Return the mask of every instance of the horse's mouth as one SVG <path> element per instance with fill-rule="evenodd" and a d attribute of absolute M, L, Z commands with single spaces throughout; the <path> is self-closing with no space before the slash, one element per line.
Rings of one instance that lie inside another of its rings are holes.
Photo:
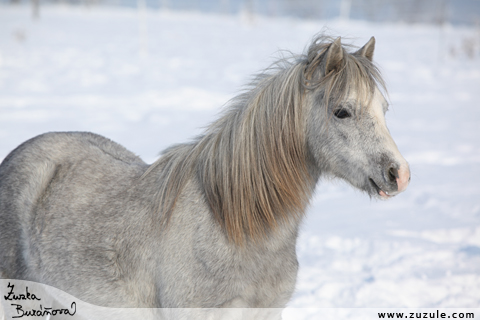
<path fill-rule="evenodd" d="M 383 199 L 387 199 L 392 197 L 393 195 L 388 193 L 388 192 L 383 191 L 375 182 L 372 178 L 369 178 L 369 181 L 371 185 L 376 192 L 377 195 L 379 196 Z"/>

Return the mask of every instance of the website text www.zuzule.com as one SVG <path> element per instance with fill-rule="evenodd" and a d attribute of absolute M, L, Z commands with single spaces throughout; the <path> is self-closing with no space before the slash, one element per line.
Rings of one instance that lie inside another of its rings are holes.
<path fill-rule="evenodd" d="M 378 312 L 378 318 L 381 319 L 474 319 L 476 315 L 472 312 L 452 312 L 450 313 L 446 312 L 442 312 L 438 310 L 435 312 L 429 311 L 431 312 Z"/>

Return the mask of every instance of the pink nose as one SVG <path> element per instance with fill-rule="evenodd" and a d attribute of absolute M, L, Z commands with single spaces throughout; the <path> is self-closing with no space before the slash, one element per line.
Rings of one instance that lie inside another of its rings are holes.
<path fill-rule="evenodd" d="M 409 166 L 402 166 L 398 171 L 398 177 L 396 180 L 398 188 L 398 192 L 400 192 L 404 191 L 407 187 L 410 181 L 410 171 L 408 167 Z"/>

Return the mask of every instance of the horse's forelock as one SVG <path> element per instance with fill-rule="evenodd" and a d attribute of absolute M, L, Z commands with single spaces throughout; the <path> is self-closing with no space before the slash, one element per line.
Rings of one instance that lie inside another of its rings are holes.
<path fill-rule="evenodd" d="M 321 35 L 316 37 L 308 49 L 305 59 L 306 63 L 304 81 L 306 88 L 310 90 L 322 90 L 327 110 L 336 107 L 346 100 L 353 91 L 364 106 L 368 106 L 375 92 L 375 88 L 379 87 L 382 92 L 387 93 L 384 81 L 379 70 L 375 64 L 366 57 L 362 56 L 358 53 L 349 53 L 346 49 L 356 49 L 352 44 L 342 44 L 343 56 L 340 68 L 335 72 L 331 72 L 328 74 L 322 74 L 325 62 L 327 49 L 333 44 L 333 38 Z"/>

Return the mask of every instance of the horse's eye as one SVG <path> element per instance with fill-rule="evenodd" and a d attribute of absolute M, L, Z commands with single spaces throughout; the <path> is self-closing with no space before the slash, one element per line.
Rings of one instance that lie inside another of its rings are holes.
<path fill-rule="evenodd" d="M 351 116 L 349 112 L 345 109 L 339 109 L 335 111 L 334 110 L 334 115 L 338 118 L 343 119 Z"/>

